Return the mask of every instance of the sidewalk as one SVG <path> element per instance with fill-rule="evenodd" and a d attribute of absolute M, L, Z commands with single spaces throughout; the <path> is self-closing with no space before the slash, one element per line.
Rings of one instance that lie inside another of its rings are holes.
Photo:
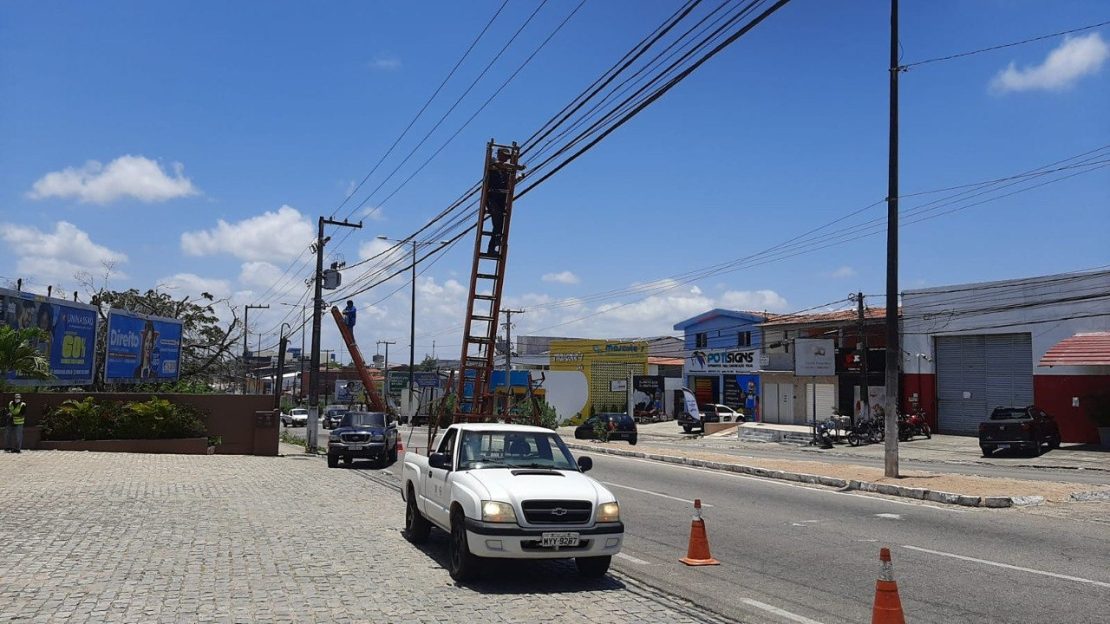
<path fill-rule="evenodd" d="M 198 622 L 569 622 L 717 622 L 721 619 L 687 602 L 662 595 L 616 572 L 596 582 L 579 579 L 570 562 L 515 563 L 492 569 L 485 579 L 466 587 L 453 584 L 443 564 L 447 556 L 446 535 L 435 531 L 428 545 L 416 548 L 400 535 L 405 510 L 397 491 L 368 480 L 364 470 L 329 470 L 322 459 L 306 456 L 299 447 L 283 445 L 286 457 L 200 456 L 46 451 L 0 454 L 0 545 L 0 622 L 125 622 L 190 624 Z"/>

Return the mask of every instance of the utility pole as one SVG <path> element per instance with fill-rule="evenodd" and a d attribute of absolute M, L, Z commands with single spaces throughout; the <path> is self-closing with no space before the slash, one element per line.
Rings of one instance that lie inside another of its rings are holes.
<path fill-rule="evenodd" d="M 899 364 L 901 357 L 898 310 L 898 238 L 899 124 L 898 111 L 899 39 L 898 0 L 891 0 L 890 31 L 889 108 L 889 151 L 888 182 L 886 312 L 885 413 L 885 451 L 884 472 L 886 477 L 899 477 L 899 465 L 897 425 L 897 414 L 899 394 L 898 379 Z"/>
<path fill-rule="evenodd" d="M 868 372 L 868 345 L 865 326 L 865 316 L 864 295 L 861 291 L 849 296 L 849 299 L 857 303 L 858 325 L 859 340 L 857 344 L 857 350 L 860 355 L 860 399 L 863 413 L 870 414 L 869 401 Z M 855 411 L 854 407 L 850 416 L 852 429 L 855 430 Z"/>
<path fill-rule="evenodd" d="M 506 331 L 505 378 L 506 393 L 505 402 L 505 415 L 507 420 L 510 406 L 511 386 L 511 352 L 512 354 L 511 341 L 512 315 L 525 313 L 524 309 L 502 309 L 501 312 L 506 317 L 506 321 L 503 325 Z"/>
<path fill-rule="evenodd" d="M 318 221 L 318 237 L 315 244 L 316 262 L 314 277 L 313 323 L 312 330 L 310 383 L 309 396 L 309 417 L 307 431 L 307 452 L 316 454 L 318 446 L 320 343 L 321 337 L 321 318 L 324 305 L 322 294 L 323 286 L 322 282 L 323 274 L 324 248 L 330 237 L 325 237 L 324 230 L 326 224 L 354 228 L 362 228 L 362 223 L 352 223 L 346 220 L 340 221 L 320 217 Z"/>
<path fill-rule="evenodd" d="M 275 409 L 280 409 L 280 402 L 283 386 L 285 356 L 288 338 L 285 333 L 285 328 L 290 325 L 287 323 L 282 323 L 280 330 L 280 334 L 278 354 L 274 377 L 274 405 Z"/>
<path fill-rule="evenodd" d="M 388 406 L 389 386 L 390 375 L 389 366 L 389 359 L 388 357 L 389 345 L 396 344 L 396 341 L 376 341 L 378 346 L 385 344 L 384 365 L 384 379 L 382 396 L 386 397 Z"/>
<path fill-rule="evenodd" d="M 244 325 L 243 358 L 243 395 L 247 394 L 248 376 L 249 370 L 247 364 L 248 344 L 249 326 L 248 321 L 250 309 L 268 309 L 270 305 L 255 305 L 249 304 L 244 306 Z"/>
<path fill-rule="evenodd" d="M 301 393 L 302 395 L 304 391 L 303 385 L 305 349 L 305 328 L 307 324 L 306 317 L 307 304 L 302 305 L 287 303 L 282 303 L 281 305 L 292 307 L 301 307 L 302 311 L 302 322 L 300 326 L 301 344 L 301 350 L 298 364 Z M 297 387 L 295 378 L 294 389 L 294 395 L 297 395 L 296 389 Z"/>

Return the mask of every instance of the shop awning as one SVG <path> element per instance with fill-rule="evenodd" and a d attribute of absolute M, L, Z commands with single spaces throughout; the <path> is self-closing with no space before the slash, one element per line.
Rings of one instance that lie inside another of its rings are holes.
<path fill-rule="evenodd" d="M 1039 366 L 1045 367 L 1058 366 L 1110 366 L 1110 332 L 1093 332 L 1089 333 L 1079 333 L 1061 341 L 1048 350 L 1039 362 Z"/>

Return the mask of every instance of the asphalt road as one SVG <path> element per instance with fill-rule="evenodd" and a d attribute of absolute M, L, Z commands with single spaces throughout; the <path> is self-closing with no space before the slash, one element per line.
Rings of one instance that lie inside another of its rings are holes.
<path fill-rule="evenodd" d="M 745 621 L 847 623 L 869 622 L 881 545 L 890 547 L 908 622 L 1104 622 L 1110 586 L 1110 523 L 1038 516 L 1017 510 L 971 510 L 866 496 L 636 459 L 595 455 L 592 476 L 610 487 L 619 498 L 627 530 L 624 552 L 615 561 L 616 569 L 717 611 Z M 720 566 L 689 568 L 677 562 L 687 551 L 693 497 L 701 497 L 713 556 L 722 562 Z"/>

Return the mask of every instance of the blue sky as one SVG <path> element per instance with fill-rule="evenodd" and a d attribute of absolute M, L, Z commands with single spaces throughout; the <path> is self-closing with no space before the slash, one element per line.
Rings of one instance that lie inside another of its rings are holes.
<path fill-rule="evenodd" d="M 331 215 L 398 135 L 501 3 L 483 2 L 235 2 L 11 2 L 0 5 L 0 228 L 0 283 L 23 277 L 31 290 L 80 290 L 79 270 L 103 277 L 109 261 L 111 288 L 167 286 L 183 294 L 205 290 L 241 304 L 270 303 L 251 330 L 270 333 L 304 292 L 301 275 L 269 288 L 300 255 L 319 215 Z M 872 236 L 689 283 L 658 280 L 762 251 L 881 199 L 886 193 L 888 2 L 795 0 L 516 206 L 505 304 L 530 310 L 518 318 L 514 332 L 614 337 L 670 333 L 673 323 L 716 306 L 791 311 L 838 300 L 857 290 L 880 295 L 884 289 L 884 237 Z M 902 75 L 902 193 L 907 194 L 1010 176 L 1110 144 L 1110 26 L 913 69 Z M 407 165 L 368 202 L 363 228 L 328 249 L 352 263 L 383 248 L 374 236 L 404 237 L 462 193 L 479 176 L 485 140 L 523 140 L 679 6 L 678 2 L 590 0 L 493 102 L 418 175 L 383 205 L 380 201 L 453 133 L 578 3 L 550 0 L 504 55 Z M 908 288 L 1044 274 L 1108 265 L 1105 231 L 1110 230 L 1110 169 L 1100 168 L 1051 184 L 902 228 L 901 285 Z M 1109 20 L 1107 4 L 1095 1 L 988 0 L 902 3 L 903 61 L 909 63 Z M 418 281 L 417 353 L 456 354 L 472 243 L 467 239 L 425 270 Z M 538 5 L 540 0 L 513 0 L 392 156 L 337 217 L 355 205 L 394 168 Z M 400 277 L 361 296 L 360 343 L 396 339 L 399 352 L 408 345 L 408 291 Z M 650 296 L 590 297 L 637 284 L 665 285 Z M 884 216 L 878 205 L 840 226 Z M 905 199 L 904 209 L 940 196 Z M 325 347 L 337 345 L 335 332 L 325 331 Z"/>

